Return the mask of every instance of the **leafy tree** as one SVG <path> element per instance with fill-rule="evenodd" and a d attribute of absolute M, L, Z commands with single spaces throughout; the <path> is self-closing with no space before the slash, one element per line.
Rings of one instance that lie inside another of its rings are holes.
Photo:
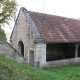
<path fill-rule="evenodd" d="M 17 10 L 16 5 L 17 7 L 17 2 L 16 4 L 15 0 L 0 0 L 0 28 L 2 24 L 3 25 L 5 23 L 9 24 L 9 20 L 15 19 L 13 20 L 15 20 Z"/>
<path fill-rule="evenodd" d="M 13 19 L 15 20 L 17 10 L 16 6 L 17 8 L 17 2 L 16 4 L 15 0 L 0 0 L 0 40 L 6 40 L 6 36 L 4 32 L 5 31 L 1 29 L 1 25 L 2 27 L 5 23 L 8 24 L 9 24 L 9 21 Z"/>

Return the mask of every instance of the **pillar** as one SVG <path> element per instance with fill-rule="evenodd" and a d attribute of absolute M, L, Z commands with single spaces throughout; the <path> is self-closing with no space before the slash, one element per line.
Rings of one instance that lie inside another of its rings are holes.
<path fill-rule="evenodd" d="M 78 58 L 78 50 L 79 44 L 75 44 L 75 58 Z"/>
<path fill-rule="evenodd" d="M 39 67 L 45 64 L 46 62 L 46 44 L 42 43 L 44 44 L 38 44 L 40 43 L 36 44 L 35 45 L 35 57 L 34 55 L 35 60 L 34 58 L 35 65 L 36 67 L 38 63 Z M 36 63 L 37 63 L 37 64 L 36 65 Z"/>

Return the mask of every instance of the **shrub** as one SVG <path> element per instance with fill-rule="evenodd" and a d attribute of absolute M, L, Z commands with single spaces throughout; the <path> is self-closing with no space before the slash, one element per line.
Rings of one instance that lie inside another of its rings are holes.
<path fill-rule="evenodd" d="M 7 39 L 5 33 L 3 32 L 5 31 L 0 28 L 0 41 L 5 40 Z"/>

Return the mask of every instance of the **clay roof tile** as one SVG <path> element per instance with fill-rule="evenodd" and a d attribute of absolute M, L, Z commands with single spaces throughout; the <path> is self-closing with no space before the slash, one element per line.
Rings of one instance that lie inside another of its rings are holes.
<path fill-rule="evenodd" d="M 80 20 L 68 18 L 57 16 L 46 14 L 34 12 L 28 11 L 30 16 L 31 16 L 31 17 L 37 28 L 43 38 L 44 42 L 80 42 Z"/>

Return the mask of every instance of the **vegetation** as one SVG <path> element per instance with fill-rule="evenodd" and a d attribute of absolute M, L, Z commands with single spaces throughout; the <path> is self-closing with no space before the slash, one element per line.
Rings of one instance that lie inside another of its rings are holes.
<path fill-rule="evenodd" d="M 40 69 L 42 70 L 35 68 L 31 67 L 21 63 L 19 63 L 13 60 L 9 59 L 8 59 L 5 57 L 1 55 L 0 56 L 0 80 L 80 80 L 80 64 L 76 65 L 69 66 L 63 67 L 52 68 L 46 69 Z"/>
<path fill-rule="evenodd" d="M 5 40 L 6 40 L 6 36 L 4 32 L 5 31 L 0 28 L 0 41 Z"/>
<path fill-rule="evenodd" d="M 14 1 L 16 0 L 0 0 L 0 40 L 6 40 L 6 36 L 4 32 L 1 28 L 5 23 L 8 24 L 9 24 L 9 21 L 13 19 L 15 20 L 17 8 L 16 9 L 17 3 Z"/>
<path fill-rule="evenodd" d="M 0 28 L 1 26 L 1 25 L 5 23 L 9 24 L 9 20 L 14 19 L 15 19 L 17 8 L 16 9 L 17 4 L 16 4 L 15 0 L 0 0 Z"/>

